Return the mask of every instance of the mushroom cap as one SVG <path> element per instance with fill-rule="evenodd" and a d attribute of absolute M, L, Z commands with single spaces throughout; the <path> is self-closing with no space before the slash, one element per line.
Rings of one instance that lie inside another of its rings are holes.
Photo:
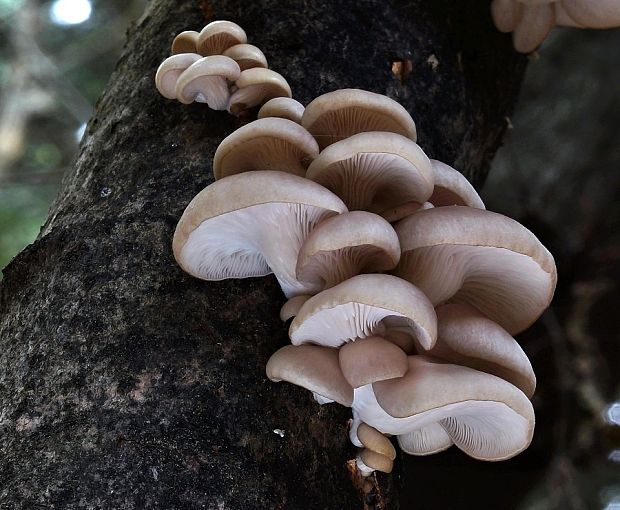
<path fill-rule="evenodd" d="M 363 211 L 355 211 L 342 214 L 324 221 L 313 230 L 301 246 L 296 268 L 297 280 L 311 282 L 322 288 L 331 287 L 357 274 L 392 270 L 397 264 L 400 257 L 400 246 L 398 238 L 392 226 L 380 216 Z"/>
<path fill-rule="evenodd" d="M 397 436 L 397 440 L 401 450 L 410 455 L 424 456 L 442 452 L 454 444 L 446 430 L 436 422 L 414 430 L 408 433 Z"/>
<path fill-rule="evenodd" d="M 448 362 L 469 367 L 501 377 L 517 387 L 531 398 L 536 386 L 536 378 L 528 358 L 514 338 L 507 333 L 502 327 L 486 317 L 470 305 L 456 304 L 447 304 L 436 308 L 438 323 L 438 338 L 434 347 L 425 354 L 439 358 Z"/>
<path fill-rule="evenodd" d="M 428 201 L 435 207 L 450 206 L 454 205 L 474 207 L 474 208 L 485 209 L 485 206 L 480 197 L 474 188 L 464 175 L 448 165 L 438 160 L 430 159 L 434 177 L 434 189 L 432 194 Z"/>
<path fill-rule="evenodd" d="M 444 302 L 469 303 L 513 335 L 529 327 L 548 306 L 553 296 L 557 278 L 556 267 L 552 256 L 534 235 L 521 224 L 510 218 L 490 211 L 467 207 L 454 206 L 436 208 L 420 211 L 400 221 L 395 227 L 401 243 L 401 259 L 394 273 L 418 286 L 435 306 Z"/>
<path fill-rule="evenodd" d="M 251 122 L 237 129 L 222 141 L 216 150 L 213 161 L 213 172 L 216 179 L 239 173 L 256 170 L 270 170 L 286 172 L 303 177 L 310 162 L 318 156 L 319 150 L 315 140 L 304 128 L 290 120 L 278 118 L 265 118 Z"/>
<path fill-rule="evenodd" d="M 306 177 L 326 187 L 341 197 L 350 210 L 365 210 L 381 214 L 382 212 L 411 201 L 422 203 L 430 197 L 433 191 L 434 180 L 430 160 L 415 142 L 398 134 L 383 132 L 363 132 L 334 143 L 321 152 L 308 168 Z"/>
<path fill-rule="evenodd" d="M 388 438 L 376 429 L 364 423 L 360 423 L 357 429 L 356 433 L 359 440 L 364 447 L 368 449 L 384 456 L 391 460 L 396 459 L 396 450 Z"/>
<path fill-rule="evenodd" d="M 408 202 L 404 204 L 387 210 L 381 213 L 381 216 L 389 222 L 394 223 L 420 210 L 429 209 L 435 206 L 429 202 L 425 202 L 421 204 L 417 202 Z"/>
<path fill-rule="evenodd" d="M 242 71 L 239 78 L 236 82 L 238 89 L 232 95 L 229 102 L 228 111 L 233 114 L 237 114 L 244 110 L 265 102 L 276 97 L 292 97 L 292 92 L 288 83 L 284 77 L 273 70 L 256 67 Z"/>
<path fill-rule="evenodd" d="M 163 61 L 158 68 L 155 78 L 156 87 L 160 94 L 169 99 L 176 99 L 176 87 L 179 76 L 189 67 L 194 63 L 202 58 L 199 54 L 191 53 L 184 53 L 169 57 Z"/>
<path fill-rule="evenodd" d="M 582 28 L 586 28 L 579 23 L 575 20 L 571 18 L 564 8 L 562 2 L 559 1 L 554 4 L 555 8 L 555 12 L 556 26 L 560 26 Z"/>
<path fill-rule="evenodd" d="M 524 450 L 532 440 L 535 419 L 531 402 L 519 389 L 501 378 L 466 367 L 441 363 L 425 356 L 409 356 L 409 371 L 404 377 L 382 381 L 354 390 L 353 407 L 363 421 L 383 432 L 401 435 L 434 423 L 439 423 L 446 431 L 456 446 L 472 457 L 482 460 L 501 460 L 509 458 Z M 386 414 L 381 415 L 373 406 L 377 407 Z"/>
<path fill-rule="evenodd" d="M 296 316 L 298 312 L 301 307 L 306 301 L 312 297 L 311 295 L 298 295 L 286 301 L 286 303 L 281 307 L 280 314 L 280 319 L 284 322 Z"/>
<path fill-rule="evenodd" d="M 314 343 L 322 345 L 337 347 L 347 342 L 381 333 L 385 328 L 394 327 L 406 328 L 426 348 L 431 348 L 436 338 L 436 316 L 432 305 L 421 291 L 409 283 L 393 276 L 382 274 L 366 274 L 353 277 L 329 289 L 323 291 L 306 301 L 291 324 L 289 331 L 289 336 L 293 344 Z"/>
<path fill-rule="evenodd" d="M 513 32 L 512 37 L 515 50 L 521 53 L 528 53 L 534 51 L 545 39 L 555 25 L 555 9 L 552 3 L 535 5 L 523 5 L 521 16 L 518 23 Z"/>
<path fill-rule="evenodd" d="M 505 33 L 512 32 L 518 24 L 521 18 L 523 5 L 515 0 L 492 0 L 491 7 L 491 12 L 494 23 L 498 30 Z"/>
<path fill-rule="evenodd" d="M 260 109 L 257 116 L 258 118 L 275 117 L 284 118 L 300 124 L 305 108 L 301 103 L 294 99 L 286 97 L 276 97 L 266 102 Z"/>
<path fill-rule="evenodd" d="M 314 292 L 295 279 L 295 267 L 299 249 L 305 238 L 315 225 L 333 215 L 346 211 L 344 204 L 334 195 L 320 186 L 306 179 L 281 172 L 267 171 L 257 171 L 238 174 L 221 179 L 203 189 L 187 206 L 177 226 L 173 241 L 173 249 L 176 260 L 185 271 L 194 276 L 207 280 L 217 280 L 258 276 L 274 273 L 287 297 Z"/>
<path fill-rule="evenodd" d="M 288 345 L 275 352 L 270 358 L 266 366 L 266 374 L 270 380 L 278 382 L 283 380 L 305 388 L 321 396 L 346 406 L 350 408 L 353 398 L 353 390 L 344 378 L 340 369 L 338 361 L 338 350 L 326 347 L 312 345 L 296 346 Z"/>
<path fill-rule="evenodd" d="M 617 0 L 561 0 L 561 6 L 569 18 L 574 21 L 576 25 L 591 28 L 611 28 L 620 26 L 620 2 Z"/>
<path fill-rule="evenodd" d="M 345 378 L 354 389 L 374 382 L 404 376 L 408 369 L 407 356 L 404 351 L 394 344 L 383 338 L 376 336 L 372 336 L 344 344 L 339 350 L 340 367 Z"/>
<path fill-rule="evenodd" d="M 219 20 L 208 24 L 201 30 L 196 44 L 198 53 L 205 56 L 216 55 L 220 55 L 230 47 L 239 44 L 243 44 L 247 42 L 247 37 L 245 31 L 237 24 L 229 21 Z"/>
<path fill-rule="evenodd" d="M 241 70 L 242 71 L 248 69 L 257 67 L 266 68 L 268 67 L 268 62 L 263 52 L 256 46 L 249 44 L 239 44 L 232 46 L 222 53 L 224 55 L 229 57 L 237 62 Z"/>
<path fill-rule="evenodd" d="M 369 467 L 375 470 L 380 471 L 386 473 L 391 473 L 393 466 L 393 461 L 384 455 L 381 454 L 367 448 L 363 448 L 358 455 L 364 465 Z"/>
<path fill-rule="evenodd" d="M 316 137 L 321 150 L 333 143 L 358 133 L 369 131 L 385 131 L 399 134 L 415 141 L 417 137 L 415 123 L 405 108 L 397 102 L 387 96 L 359 89 L 341 89 L 318 96 L 307 106 L 302 119 L 302 125 Z"/>
<path fill-rule="evenodd" d="M 204 57 L 196 61 L 179 75 L 176 85 L 176 97 L 182 104 L 189 104 L 195 101 L 208 104 L 209 107 L 215 110 L 225 110 L 230 96 L 228 81 L 234 81 L 240 74 L 239 67 L 235 61 L 222 55 Z"/>
<path fill-rule="evenodd" d="M 173 41 L 171 48 L 171 54 L 192 53 L 197 53 L 197 49 L 196 46 L 199 34 L 198 32 L 194 31 L 183 31 L 176 36 Z"/>

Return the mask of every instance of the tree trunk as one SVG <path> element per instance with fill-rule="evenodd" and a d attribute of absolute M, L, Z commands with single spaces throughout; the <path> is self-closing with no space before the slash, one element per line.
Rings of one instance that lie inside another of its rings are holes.
<path fill-rule="evenodd" d="M 141 20 L 130 30 L 128 45 L 90 123 L 74 169 L 66 176 L 40 237 L 7 267 L 0 289 L 0 508 L 90 508 L 325 509 L 398 508 L 398 494 L 390 476 L 373 477 L 360 488 L 349 480 L 346 462 L 356 454 L 347 437 L 349 410 L 335 405 L 319 407 L 305 390 L 268 381 L 263 370 L 269 355 L 288 342 L 287 329 L 277 316 L 284 299 L 273 277 L 205 283 L 182 272 L 172 259 L 171 240 L 176 223 L 190 198 L 212 181 L 211 162 L 218 143 L 241 124 L 238 119 L 200 104 L 185 106 L 158 96 L 153 76 L 178 31 L 200 28 L 212 19 L 231 19 L 245 28 L 251 42 L 265 51 L 271 66 L 289 80 L 295 97 L 304 103 L 336 88 L 355 87 L 387 94 L 405 106 L 417 122 L 420 143 L 429 155 L 454 165 L 479 186 L 508 122 L 526 62 L 512 51 L 509 38 L 493 30 L 486 1 L 358 0 L 354 2 L 261 0 L 194 1 L 154 0 Z M 411 73 L 392 72 L 400 61 L 411 62 Z"/>

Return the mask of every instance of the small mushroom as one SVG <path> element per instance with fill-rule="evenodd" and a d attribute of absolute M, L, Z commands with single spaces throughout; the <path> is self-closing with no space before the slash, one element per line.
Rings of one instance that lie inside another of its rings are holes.
<path fill-rule="evenodd" d="M 239 67 L 235 61 L 225 56 L 217 55 L 202 58 L 191 65 L 178 77 L 176 88 L 176 97 L 182 104 L 189 104 L 193 102 L 207 103 L 210 108 L 221 111 L 226 109 L 230 95 L 229 91 L 228 82 L 233 81 L 240 75 Z"/>
<path fill-rule="evenodd" d="M 357 428 L 356 434 L 361 444 L 366 448 L 382 455 L 393 461 L 396 457 L 396 450 L 388 438 L 383 434 L 374 428 L 364 423 L 360 423 Z"/>
<path fill-rule="evenodd" d="M 416 129 L 414 121 L 404 107 L 392 99 L 386 96 L 358 89 L 341 89 L 318 96 L 306 107 L 302 120 L 302 125 L 316 137 L 321 150 L 333 143 L 358 133 L 370 131 L 384 131 L 399 134 L 416 142 Z"/>
<path fill-rule="evenodd" d="M 281 307 L 280 314 L 280 319 L 284 322 L 296 316 L 299 311 L 301 307 L 306 301 L 312 297 L 311 295 L 298 295 L 286 301 L 286 303 Z"/>
<path fill-rule="evenodd" d="M 404 351 L 394 344 L 378 336 L 372 336 L 344 344 L 339 350 L 339 360 L 341 369 L 345 378 L 352 387 L 356 388 L 379 381 L 404 376 L 408 369 L 407 356 Z"/>
<path fill-rule="evenodd" d="M 357 463 L 360 470 L 364 473 L 366 467 L 370 468 L 374 470 L 386 473 L 391 473 L 393 468 L 393 461 L 384 455 L 373 451 L 364 447 L 358 455 Z"/>
<path fill-rule="evenodd" d="M 390 270 L 396 266 L 400 257 L 400 248 L 398 237 L 390 224 L 378 215 L 362 211 L 354 211 L 339 215 L 322 222 L 309 235 L 301 246 L 296 268 L 297 280 L 310 282 L 323 289 L 331 287 L 360 273 L 372 273 Z"/>
<path fill-rule="evenodd" d="M 237 62 L 242 72 L 247 69 L 258 67 L 267 68 L 268 66 L 268 62 L 263 52 L 256 46 L 249 44 L 239 44 L 232 46 L 222 53 L 224 55 L 229 57 Z"/>
<path fill-rule="evenodd" d="M 294 272 L 300 246 L 313 227 L 329 217 L 346 211 L 346 206 L 332 193 L 309 180 L 282 172 L 266 171 L 257 171 L 233 175 L 219 180 L 203 189 L 188 205 L 176 228 L 173 241 L 173 249 L 176 260 L 185 271 L 194 276 L 207 280 L 220 280 L 228 278 L 246 278 L 274 273 L 287 297 L 315 292 L 308 285 L 297 281 Z"/>
<path fill-rule="evenodd" d="M 316 141 L 303 127 L 287 119 L 275 118 L 265 118 L 251 122 L 236 130 L 222 141 L 216 150 L 213 161 L 213 171 L 216 179 L 239 173 L 256 170 L 274 170 L 304 176 L 307 168 L 311 161 L 318 156 L 319 150 Z"/>
<path fill-rule="evenodd" d="M 236 82 L 237 89 L 232 95 L 229 102 L 228 111 L 236 116 L 242 111 L 250 108 L 276 97 L 292 97 L 292 93 L 289 85 L 282 75 L 269 69 L 259 68 L 252 68 L 241 72 L 239 79 Z"/>
<path fill-rule="evenodd" d="M 438 324 L 438 338 L 434 347 L 425 354 L 439 358 L 448 362 L 469 367 L 501 377 L 517 387 L 531 398 L 535 390 L 536 380 L 530 361 L 517 342 L 500 326 L 471 306 L 463 304 L 447 304 L 436 308 Z"/>
<path fill-rule="evenodd" d="M 492 0 L 491 5 L 491 12 L 493 20 L 498 30 L 505 33 L 512 32 L 517 27 L 522 15 L 522 4 L 515 0 Z"/>
<path fill-rule="evenodd" d="M 362 421 L 384 433 L 404 435 L 437 422 L 444 429 L 454 444 L 470 456 L 482 460 L 503 460 L 511 457 L 526 449 L 532 439 L 534 426 L 534 413 L 530 401 L 519 389 L 501 378 L 466 367 L 439 362 L 425 356 L 409 356 L 409 371 L 402 377 L 378 382 L 355 389 L 352 407 Z M 433 438 L 433 442 L 441 443 L 441 438 Z"/>
<path fill-rule="evenodd" d="M 519 21 L 513 32 L 513 43 L 516 50 L 521 53 L 528 53 L 535 50 L 545 39 L 555 25 L 555 12 L 553 4 L 549 3 L 534 5 L 524 5 L 522 9 L 522 13 Z"/>
<path fill-rule="evenodd" d="M 268 378 L 273 381 L 278 382 L 283 380 L 305 388 L 331 401 L 335 401 L 350 408 L 353 398 L 353 390 L 343 376 L 338 361 L 338 350 L 326 347 L 313 345 L 295 346 L 289 345 L 280 349 L 270 357 L 266 367 L 266 373 Z"/>
<path fill-rule="evenodd" d="M 395 227 L 401 243 L 401 259 L 394 273 L 419 287 L 435 306 L 446 302 L 469 303 L 513 335 L 529 327 L 549 305 L 555 289 L 557 274 L 553 257 L 531 232 L 515 220 L 493 212 L 469 207 L 454 206 L 435 208 L 418 212 L 400 221 Z"/>
<path fill-rule="evenodd" d="M 353 277 L 329 289 L 323 291 L 306 301 L 291 324 L 288 335 L 294 345 L 313 343 L 333 347 L 337 347 L 349 341 L 381 334 L 391 327 L 404 328 L 412 334 L 425 349 L 432 348 L 436 339 L 436 316 L 432 305 L 421 291 L 409 283 L 393 276 L 382 274 L 366 274 Z"/>
<path fill-rule="evenodd" d="M 284 118 L 300 124 L 305 108 L 301 103 L 294 99 L 286 97 L 278 97 L 269 100 L 261 107 L 257 115 L 260 120 L 260 118 L 273 117 Z"/>
<path fill-rule="evenodd" d="M 342 198 L 349 210 L 364 210 L 380 214 L 385 211 L 412 201 L 422 203 L 430 197 L 433 191 L 434 180 L 430 160 L 415 142 L 399 134 L 383 132 L 363 132 L 334 143 L 322 151 L 309 167 L 306 177 L 326 187 Z"/>
<path fill-rule="evenodd" d="M 210 23 L 203 28 L 198 37 L 196 45 L 198 51 L 197 52 L 204 56 L 219 55 L 232 46 L 239 44 L 245 44 L 248 40 L 245 32 L 238 24 L 229 21 L 219 20 Z"/>
<path fill-rule="evenodd" d="M 183 54 L 174 55 L 165 59 L 159 67 L 156 73 L 155 80 L 156 87 L 160 94 L 169 99 L 176 99 L 176 87 L 179 76 L 189 67 L 194 63 L 202 58 L 199 54 L 191 53 L 181 53 Z"/>
<path fill-rule="evenodd" d="M 199 34 L 198 32 L 194 31 L 183 31 L 176 36 L 173 41 L 171 48 L 171 54 L 192 53 L 197 53 L 197 49 L 196 46 Z"/>

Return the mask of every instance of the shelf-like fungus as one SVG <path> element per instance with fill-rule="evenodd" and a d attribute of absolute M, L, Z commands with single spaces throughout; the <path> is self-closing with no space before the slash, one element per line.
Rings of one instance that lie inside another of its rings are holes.
<path fill-rule="evenodd" d="M 485 210 L 468 207 L 456 206 L 434 208 L 418 212 L 400 221 L 395 227 L 401 243 L 401 259 L 394 273 L 418 286 L 435 306 L 446 302 L 469 303 L 512 334 L 519 333 L 531 325 L 549 305 L 554 292 L 557 276 L 553 257 L 531 232 L 513 219 Z"/>
<path fill-rule="evenodd" d="M 246 278 L 274 273 L 287 297 L 315 292 L 295 278 L 295 269 L 299 248 L 310 231 L 323 220 L 346 211 L 346 207 L 335 195 L 313 182 L 287 173 L 274 171 L 257 171 L 233 175 L 219 180 L 208 186 L 195 197 L 186 208 L 177 226 L 173 241 L 173 249 L 176 260 L 185 271 L 194 276 L 207 280 L 220 280 L 228 278 Z"/>
<path fill-rule="evenodd" d="M 199 34 L 196 44 L 197 52 L 204 56 L 219 55 L 232 46 L 239 44 L 245 44 L 247 41 L 247 36 L 244 30 L 237 24 L 229 21 L 219 20 L 210 23 L 203 28 Z"/>
<path fill-rule="evenodd" d="M 242 71 L 239 78 L 235 84 L 237 89 L 232 95 L 229 102 L 228 111 L 233 114 L 238 114 L 242 111 L 253 107 L 276 97 L 283 97 L 292 98 L 292 92 L 288 83 L 283 76 L 273 70 L 257 67 Z"/>
<path fill-rule="evenodd" d="M 206 56 L 195 62 L 179 75 L 176 85 L 176 97 L 182 104 L 189 104 L 193 102 L 207 103 L 210 108 L 221 111 L 226 110 L 230 96 L 229 87 L 229 82 L 236 80 L 240 74 L 239 67 L 235 61 L 222 55 Z"/>
<path fill-rule="evenodd" d="M 302 120 L 302 125 L 316 137 L 321 150 L 333 143 L 358 133 L 369 131 L 384 131 L 399 134 L 416 142 L 417 135 L 415 123 L 405 108 L 397 102 L 386 96 L 358 89 L 340 89 L 317 97 L 306 107 Z"/>
<path fill-rule="evenodd" d="M 308 166 L 319 154 L 318 145 L 312 136 L 300 125 L 290 120 L 278 118 L 265 118 L 248 123 L 235 131 L 223 140 L 215 152 L 213 163 L 213 171 L 216 179 L 243 172 L 258 170 L 270 170 L 286 172 L 300 176 L 304 176 Z"/>

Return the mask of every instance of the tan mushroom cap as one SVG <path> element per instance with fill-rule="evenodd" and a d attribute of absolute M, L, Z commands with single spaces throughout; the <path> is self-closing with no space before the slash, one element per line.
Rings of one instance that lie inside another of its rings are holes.
<path fill-rule="evenodd" d="M 398 134 L 383 132 L 364 132 L 349 137 L 331 145 L 321 152 L 308 169 L 306 177 L 319 183 L 340 196 L 350 210 L 365 210 L 379 214 L 394 207 L 413 201 L 423 203 L 430 197 L 433 191 L 434 180 L 430 160 L 418 145 L 411 140 Z"/>
<path fill-rule="evenodd" d="M 247 69 L 258 67 L 267 68 L 268 66 L 268 62 L 263 52 L 256 46 L 249 44 L 239 44 L 232 46 L 222 53 L 227 56 L 235 60 L 238 64 L 242 72 Z"/>
<path fill-rule="evenodd" d="M 227 81 L 233 81 L 241 74 L 236 61 L 224 56 L 216 55 L 202 58 L 191 65 L 178 77 L 176 88 L 177 99 L 184 104 L 189 104 L 195 101 L 208 104 L 210 108 L 221 111 L 226 109 L 230 95 Z"/>
<path fill-rule="evenodd" d="M 434 189 L 432 194 L 428 201 L 435 207 L 450 206 L 455 205 L 472 207 L 481 209 L 485 209 L 485 205 L 474 188 L 464 175 L 448 165 L 438 160 L 430 159 L 434 177 Z"/>
<path fill-rule="evenodd" d="M 319 150 L 315 140 L 303 127 L 287 119 L 275 118 L 265 118 L 251 122 L 236 130 L 222 141 L 216 150 L 213 162 L 213 171 L 216 179 L 244 172 L 258 170 L 274 170 L 304 176 L 308 166 L 314 158 L 318 156 Z"/>
<path fill-rule="evenodd" d="M 171 56 L 165 59 L 159 67 L 156 73 L 155 80 L 156 87 L 160 94 L 169 99 L 176 99 L 176 87 L 179 76 L 189 67 L 194 63 L 202 58 L 199 54 L 191 53 L 186 53 Z"/>
<path fill-rule="evenodd" d="M 269 100 L 261 107 L 258 113 L 258 118 L 275 117 L 284 118 L 300 124 L 305 108 L 301 103 L 294 99 L 286 97 L 278 97 Z"/>
<path fill-rule="evenodd" d="M 434 422 L 406 434 L 398 435 L 397 439 L 400 449 L 409 455 L 423 456 L 435 454 L 445 450 L 452 446 L 453 442 L 446 430 L 438 423 Z"/>
<path fill-rule="evenodd" d="M 278 73 L 269 69 L 259 68 L 252 68 L 241 72 L 239 79 L 235 82 L 238 89 L 232 95 L 229 104 L 228 111 L 233 114 L 237 114 L 244 110 L 253 107 L 276 97 L 292 97 L 292 92 L 288 83 L 284 77 Z"/>
<path fill-rule="evenodd" d="M 426 353 L 451 363 L 465 366 L 495 375 L 513 384 L 531 398 L 536 386 L 536 378 L 528 358 L 514 338 L 498 325 L 471 306 L 460 304 L 448 304 L 436 308 L 438 323 L 438 338 L 434 347 Z"/>
<path fill-rule="evenodd" d="M 494 23 L 498 30 L 505 33 L 512 32 L 518 24 L 521 18 L 523 5 L 515 0 L 492 0 L 491 7 L 491 12 Z"/>
<path fill-rule="evenodd" d="M 296 267 L 296 275 L 299 280 L 314 283 L 321 288 L 329 288 L 351 277 L 361 273 L 372 273 L 390 270 L 396 266 L 400 257 L 400 246 L 398 238 L 392 226 L 380 216 L 363 211 L 354 211 L 339 215 L 323 222 L 313 230 L 302 245 Z"/>
<path fill-rule="evenodd" d="M 218 20 L 210 23 L 203 28 L 198 36 L 197 45 L 198 53 L 205 56 L 216 55 L 221 55 L 226 50 L 232 46 L 239 44 L 243 44 L 247 42 L 247 37 L 245 31 L 238 25 L 230 21 Z"/>
<path fill-rule="evenodd" d="M 498 377 L 462 366 L 438 363 L 425 356 L 409 356 L 409 370 L 404 377 L 378 382 L 372 385 L 376 399 L 380 407 L 393 417 L 418 422 L 421 427 L 433 422 L 439 422 L 457 446 L 471 456 L 483 460 L 501 460 L 512 457 L 527 448 L 532 439 L 535 419 L 532 406 L 528 398 L 518 388 Z"/>
<path fill-rule="evenodd" d="M 288 345 L 275 352 L 269 360 L 266 367 L 266 374 L 270 380 L 278 382 L 283 380 L 305 388 L 321 396 L 346 406 L 350 408 L 353 398 L 353 390 L 344 378 L 340 369 L 337 349 L 312 345 L 296 346 Z"/>
<path fill-rule="evenodd" d="M 555 9 L 553 3 L 535 5 L 523 5 L 522 12 L 519 21 L 512 34 L 513 42 L 516 51 L 523 53 L 528 53 L 535 50 L 545 39 L 555 25 Z"/>
<path fill-rule="evenodd" d="M 185 271 L 194 276 L 207 280 L 220 280 L 228 278 L 244 278 L 274 273 L 287 297 L 315 292 L 295 279 L 295 267 L 300 247 L 308 233 L 317 224 L 333 215 L 346 211 L 346 207 L 335 195 L 309 180 L 281 172 L 257 171 L 234 175 L 219 180 L 203 189 L 188 205 L 176 228 L 173 241 L 173 249 L 176 260 Z"/>
<path fill-rule="evenodd" d="M 364 464 L 369 467 L 375 470 L 386 473 L 391 473 L 393 466 L 393 461 L 387 457 L 379 453 L 373 451 L 365 447 L 358 455 Z"/>
<path fill-rule="evenodd" d="M 469 303 L 513 335 L 529 327 L 549 305 L 554 293 L 557 277 L 555 264 L 552 256 L 531 231 L 511 218 L 489 211 L 468 207 L 453 206 L 420 211 L 399 222 L 395 227 L 401 243 L 401 259 L 394 273 L 418 286 L 435 306 L 444 302 Z"/>
<path fill-rule="evenodd" d="M 302 125 L 316 137 L 321 150 L 333 143 L 358 133 L 370 131 L 385 131 L 399 134 L 416 142 L 417 137 L 415 123 L 405 108 L 397 102 L 387 96 L 359 89 L 341 89 L 318 96 L 307 106 L 302 119 Z"/>
<path fill-rule="evenodd" d="M 407 356 L 404 351 L 394 344 L 378 336 L 372 336 L 344 344 L 339 350 L 340 367 L 345 378 L 352 387 L 357 388 L 375 382 L 404 376 L 408 369 Z"/>
<path fill-rule="evenodd" d="M 312 297 L 311 295 L 298 295 L 286 301 L 285 304 L 281 307 L 280 314 L 280 319 L 284 322 L 296 316 L 299 311 L 301 307 L 306 301 Z"/>
<path fill-rule="evenodd" d="M 571 25 L 565 22 L 569 26 L 580 26 L 599 29 L 616 27 L 620 26 L 620 2 L 617 0 L 562 0 L 559 3 L 569 19 L 575 24 Z"/>
<path fill-rule="evenodd" d="M 321 292 L 305 302 L 290 326 L 289 335 L 293 344 L 314 343 L 329 346 L 337 347 L 346 342 L 382 333 L 386 328 L 395 327 L 406 328 L 426 348 L 431 348 L 436 338 L 436 317 L 434 309 L 424 294 L 413 285 L 399 278 L 383 274 L 366 274 L 353 277 L 331 288 Z"/>
<path fill-rule="evenodd" d="M 356 432 L 358 438 L 365 448 L 380 454 L 391 460 L 396 459 L 396 450 L 388 438 L 376 429 L 364 423 L 360 423 Z"/>
<path fill-rule="evenodd" d="M 171 54 L 192 53 L 197 53 L 197 49 L 196 46 L 199 34 L 198 32 L 194 31 L 183 31 L 176 36 L 173 41 L 171 48 Z"/>

